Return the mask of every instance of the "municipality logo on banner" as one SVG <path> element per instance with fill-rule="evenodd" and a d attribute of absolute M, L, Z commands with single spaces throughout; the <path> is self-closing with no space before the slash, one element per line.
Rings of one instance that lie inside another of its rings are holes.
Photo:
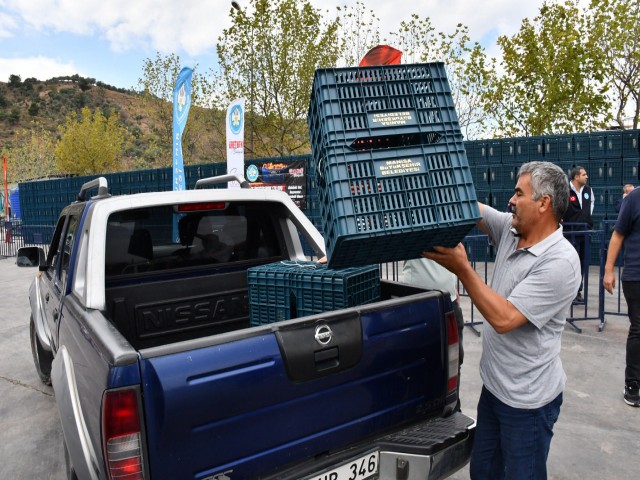
<path fill-rule="evenodd" d="M 244 175 L 244 121 L 245 99 L 243 98 L 232 101 L 227 110 L 226 130 L 227 146 L 227 173 Z M 228 188 L 239 188 L 240 186 L 236 181 L 228 183 Z"/>
<path fill-rule="evenodd" d="M 186 124 L 191 102 L 191 94 L 192 88 L 191 84 L 193 69 L 186 67 L 181 70 L 178 76 L 173 93 L 173 151 L 172 155 L 173 159 L 173 190 L 185 190 L 186 185 L 183 162 L 182 149 L 182 135 Z"/>

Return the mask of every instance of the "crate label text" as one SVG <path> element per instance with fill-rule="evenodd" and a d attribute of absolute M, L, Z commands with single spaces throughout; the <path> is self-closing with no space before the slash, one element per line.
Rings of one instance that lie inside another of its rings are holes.
<path fill-rule="evenodd" d="M 371 127 L 387 127 L 411 125 L 415 125 L 417 123 L 413 111 L 394 111 L 392 112 L 378 112 L 369 114 L 369 123 Z"/>
<path fill-rule="evenodd" d="M 424 173 L 425 169 L 421 160 L 405 158 L 407 159 L 400 159 L 388 160 L 376 163 L 376 168 L 380 177 L 411 174 Z"/>

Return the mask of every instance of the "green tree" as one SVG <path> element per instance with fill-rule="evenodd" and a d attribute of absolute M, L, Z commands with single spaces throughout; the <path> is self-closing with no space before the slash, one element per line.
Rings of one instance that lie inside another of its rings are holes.
<path fill-rule="evenodd" d="M 487 109 L 496 121 L 501 132 L 506 135 L 534 135 L 585 131 L 603 127 L 607 119 L 607 110 L 609 106 L 603 81 L 603 65 L 592 45 L 588 24 L 573 0 L 568 0 L 563 4 L 543 3 L 538 16 L 531 20 L 524 18 L 518 33 L 511 37 L 500 36 L 497 43 L 502 49 L 501 69 L 505 72 L 485 97 Z"/>
<path fill-rule="evenodd" d="M 347 67 L 357 66 L 366 53 L 372 48 L 380 44 L 380 35 L 379 26 L 380 20 L 375 13 L 373 9 L 368 9 L 363 2 L 357 1 L 355 6 L 338 7 L 340 21 L 339 34 L 341 41 L 340 49 L 342 53 L 340 63 Z"/>
<path fill-rule="evenodd" d="M 22 81 L 20 76 L 15 74 L 11 74 L 10 76 L 9 74 L 9 86 L 12 87 L 20 87 Z"/>
<path fill-rule="evenodd" d="M 640 120 L 640 0 L 592 0 L 590 7 L 590 16 L 592 32 L 591 38 L 602 53 L 605 81 L 610 87 L 611 97 L 615 113 L 615 121 L 621 129 L 625 127 L 624 119 L 629 115 L 632 121 L 632 128 L 638 128 Z"/>
<path fill-rule="evenodd" d="M 7 115 L 7 120 L 9 123 L 14 125 L 18 123 L 20 119 L 20 109 L 17 107 L 13 107 L 15 108 L 12 108 L 8 116 Z"/>
<path fill-rule="evenodd" d="M 93 84 L 95 84 L 95 79 L 82 77 L 78 77 L 77 83 L 81 91 L 84 92 L 92 88 Z"/>
<path fill-rule="evenodd" d="M 39 108 L 36 102 L 32 102 L 29 107 L 28 110 L 29 115 L 32 116 L 37 116 L 39 111 Z"/>
<path fill-rule="evenodd" d="M 8 166 L 8 175 L 10 183 L 16 183 L 32 179 L 45 177 L 57 173 L 54 151 L 55 151 L 55 136 L 43 126 L 38 123 L 32 123 L 29 128 L 19 129 L 13 143 L 14 147 L 7 152 Z"/>
<path fill-rule="evenodd" d="M 317 68 L 335 66 L 340 54 L 338 34 L 338 19 L 325 20 L 320 10 L 313 7 L 308 0 L 251 0 L 249 6 L 240 10 L 231 9 L 231 26 L 224 30 L 217 45 L 221 71 L 217 81 L 219 88 L 216 98 L 216 105 L 223 110 L 234 99 L 243 97 L 247 99 L 247 117 L 245 137 L 251 139 L 244 144 L 248 155 L 254 157 L 290 155 L 309 151 L 309 139 L 306 119 L 314 73 Z"/>
<path fill-rule="evenodd" d="M 422 18 L 413 13 L 409 20 L 400 22 L 400 28 L 390 34 L 388 43 L 403 52 L 404 61 L 410 63 L 444 61 L 448 81 L 458 116 L 459 124 L 467 139 L 485 133 L 487 127 L 482 92 L 488 88 L 494 80 L 494 68 L 483 47 L 477 43 L 472 43 L 467 27 L 459 23 L 451 33 L 438 31 L 432 24 L 430 18 Z"/>
<path fill-rule="evenodd" d="M 60 127 L 60 140 L 55 150 L 55 157 L 58 170 L 65 173 L 76 173 L 82 175 L 111 172 L 119 169 L 125 148 L 130 139 L 130 134 L 122 125 L 118 114 L 114 112 L 107 119 L 98 108 L 93 112 L 86 106 L 81 112 L 81 118 L 68 116 L 65 125 Z"/>

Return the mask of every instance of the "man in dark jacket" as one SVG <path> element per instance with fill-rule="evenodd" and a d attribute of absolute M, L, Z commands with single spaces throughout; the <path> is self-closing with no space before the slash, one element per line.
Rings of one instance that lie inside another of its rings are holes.
<path fill-rule="evenodd" d="M 571 169 L 569 204 L 568 208 L 563 218 L 563 228 L 565 232 L 569 232 L 566 236 L 571 242 L 579 255 L 583 280 L 585 275 L 585 266 L 589 259 L 585 259 L 585 245 L 590 239 L 586 233 L 574 233 L 592 229 L 593 225 L 592 215 L 594 207 L 594 200 L 592 189 L 587 185 L 588 177 L 585 167 L 580 166 L 576 166 Z M 573 303 L 583 303 L 584 301 L 582 294 L 583 282 L 581 281 L 580 287 L 576 297 Z"/>

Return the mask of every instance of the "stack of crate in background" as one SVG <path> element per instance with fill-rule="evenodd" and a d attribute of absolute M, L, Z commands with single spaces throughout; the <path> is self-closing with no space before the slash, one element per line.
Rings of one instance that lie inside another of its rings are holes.
<path fill-rule="evenodd" d="M 479 216 L 475 192 L 451 93 L 443 63 L 432 63 L 317 70 L 315 74 L 308 116 L 312 153 L 309 168 L 311 182 L 315 182 L 330 267 L 334 268 L 417 258 L 421 252 L 435 245 L 455 246 L 471 229 Z"/>
<path fill-rule="evenodd" d="M 544 160 L 544 146 L 543 137 L 527 137 L 517 139 L 513 138 L 473 141 L 465 142 L 465 146 L 471 167 L 477 194 L 479 201 L 502 211 L 506 210 L 509 200 L 513 194 L 519 167 L 524 163 L 534 160 Z"/>
<path fill-rule="evenodd" d="M 82 185 L 100 175 L 95 174 L 84 176 L 60 178 L 20 183 L 20 199 L 24 223 L 31 225 L 55 225 L 61 210 L 67 205 L 75 201 Z M 100 174 L 107 179 L 110 193 L 114 195 L 134 194 L 135 193 L 172 190 L 173 184 L 173 172 L 171 167 L 165 168 L 150 169 Z M 193 188 L 197 179 L 226 174 L 226 163 L 212 163 L 208 164 L 185 166 L 185 176 L 187 188 Z"/>
<path fill-rule="evenodd" d="M 617 214 L 615 207 L 622 195 L 622 185 L 629 183 L 640 187 L 639 169 L 640 165 L 640 130 L 613 130 L 598 132 L 469 141 L 464 142 L 479 201 L 504 211 L 513 192 L 519 167 L 524 163 L 531 161 L 550 161 L 560 166 L 569 176 L 573 167 L 581 166 L 586 169 L 595 199 L 595 207 L 593 215 L 595 230 L 603 230 L 607 222 L 615 221 Z M 599 264 L 600 256 L 599 245 L 592 244 L 591 264 Z"/>

